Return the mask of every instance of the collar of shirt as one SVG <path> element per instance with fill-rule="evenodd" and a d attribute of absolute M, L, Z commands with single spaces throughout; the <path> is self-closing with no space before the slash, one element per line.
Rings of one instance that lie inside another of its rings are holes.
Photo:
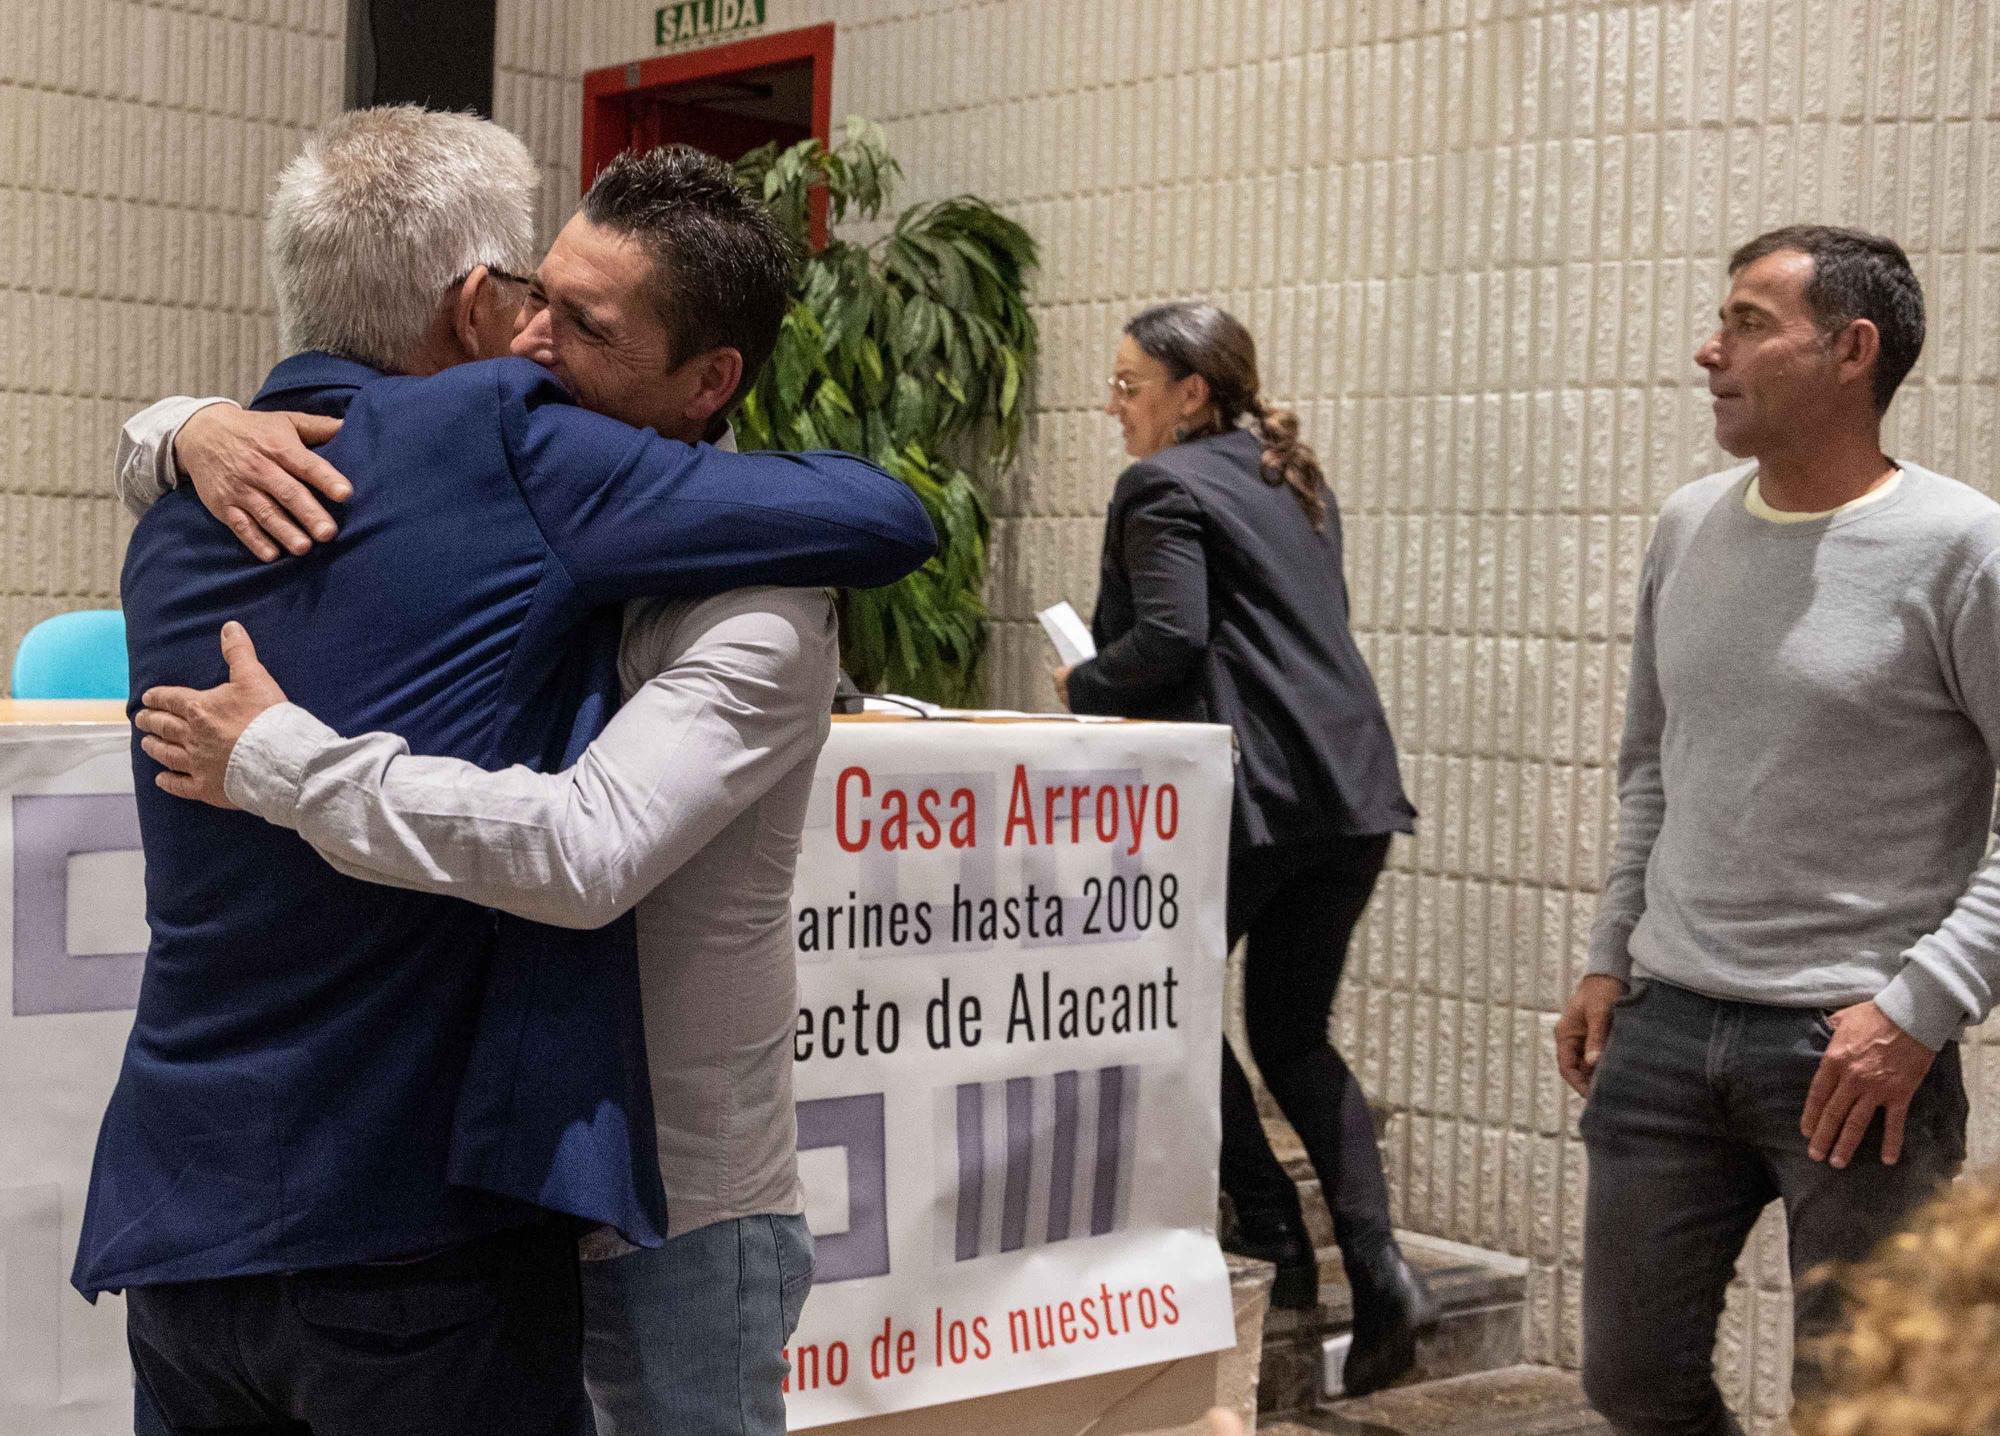
<path fill-rule="evenodd" d="M 1777 510 L 1762 495 L 1759 479 L 1753 476 L 1744 493 L 1744 506 L 1749 513 L 1764 521 L 1781 524 L 1792 524 L 1827 518 L 1857 509 L 1887 498 L 1902 481 L 1903 471 L 1900 466 L 1876 488 L 1832 509 L 1809 512 Z"/>

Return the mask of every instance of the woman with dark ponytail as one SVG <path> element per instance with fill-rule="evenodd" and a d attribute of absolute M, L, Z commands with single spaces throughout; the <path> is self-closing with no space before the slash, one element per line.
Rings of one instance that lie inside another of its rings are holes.
<path fill-rule="evenodd" d="M 1128 323 L 1118 351 L 1107 412 L 1119 419 L 1133 464 L 1120 476 L 1110 501 L 1094 625 L 1098 657 L 1056 674 L 1057 695 L 1075 712 L 1229 723 L 1240 754 L 1233 813 L 1227 922 L 1230 944 L 1246 936 L 1245 1017 L 1252 1058 L 1303 1142 L 1325 1192 L 1354 1296 L 1355 1326 L 1343 1384 L 1350 1395 L 1384 1387 L 1414 1364 L 1416 1336 L 1437 1320 L 1436 1304 L 1395 1243 L 1373 1119 L 1355 1077 L 1328 1039 L 1328 1017 L 1352 934 L 1384 865 L 1392 833 L 1410 833 L 1415 814 L 1400 785 L 1393 741 L 1371 674 L 1349 631 L 1338 509 L 1294 415 L 1262 399 L 1252 338 L 1237 320 L 1211 304 L 1175 303 L 1146 310 Z M 1221 1176 L 1239 1220 L 1233 1249 L 1277 1263 L 1276 1304 L 1309 1308 L 1317 1301 L 1318 1267 L 1295 1187 L 1269 1148 L 1243 1067 L 1224 1043 Z"/>

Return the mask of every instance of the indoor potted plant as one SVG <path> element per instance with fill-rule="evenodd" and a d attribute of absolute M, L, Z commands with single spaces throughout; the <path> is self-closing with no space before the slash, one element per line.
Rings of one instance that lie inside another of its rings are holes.
<path fill-rule="evenodd" d="M 1017 454 L 1036 359 L 1038 330 L 1027 304 L 1027 281 L 1037 262 L 1036 244 L 1021 227 L 978 198 L 961 196 L 906 209 L 876 239 L 863 243 L 833 236 L 817 248 L 809 242 L 816 207 L 834 226 L 849 218 L 877 221 L 900 174 L 879 127 L 856 116 L 834 149 L 809 139 L 782 151 L 767 145 L 738 161 L 739 172 L 790 228 L 807 254 L 774 353 L 742 405 L 735 425 L 743 448 L 839 448 L 870 458 L 912 485 L 939 529 L 941 555 L 889 589 L 848 593 L 843 604 L 842 661 L 863 690 L 899 692 L 952 705 L 978 701 L 986 633 L 987 485 Z"/>

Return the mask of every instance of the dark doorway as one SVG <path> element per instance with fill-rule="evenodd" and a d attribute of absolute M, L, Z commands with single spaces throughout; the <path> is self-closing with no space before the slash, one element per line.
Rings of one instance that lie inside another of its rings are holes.
<path fill-rule="evenodd" d="M 829 140 L 834 25 L 826 24 L 587 72 L 584 87 L 582 182 L 586 189 L 599 170 L 622 150 L 683 142 L 732 161 L 758 146 L 775 141 L 782 148 L 810 137 Z M 825 243 L 824 204 L 814 207 L 813 243 Z"/>
<path fill-rule="evenodd" d="M 809 62 L 800 61 L 637 93 L 629 99 L 632 142 L 642 148 L 677 142 L 692 144 L 731 162 L 763 144 L 774 141 L 782 148 L 811 137 L 812 74 Z"/>
<path fill-rule="evenodd" d="M 457 0 L 448 6 L 411 0 L 348 0 L 346 80 L 345 99 L 349 109 L 397 103 L 412 103 L 438 110 L 469 110 L 491 118 L 495 45 L 495 0 Z"/>

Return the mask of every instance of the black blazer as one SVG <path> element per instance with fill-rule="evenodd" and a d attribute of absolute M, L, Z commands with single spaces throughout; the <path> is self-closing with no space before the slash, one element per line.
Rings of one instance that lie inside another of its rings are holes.
<path fill-rule="evenodd" d="M 1291 489 L 1261 478 L 1259 441 L 1249 429 L 1238 430 L 1177 445 L 1130 466 L 1116 482 L 1107 519 L 1094 633 L 1099 655 L 1075 668 L 1067 681 L 1071 708 L 1079 713 L 1226 723 L 1235 731 L 1240 761 L 1235 793 L 1234 840 L 1260 846 L 1338 834 L 1410 833 L 1415 813 L 1400 783 L 1393 740 L 1373 679 L 1350 633 L 1339 515 L 1328 491 L 1326 530 L 1315 532 Z"/>

